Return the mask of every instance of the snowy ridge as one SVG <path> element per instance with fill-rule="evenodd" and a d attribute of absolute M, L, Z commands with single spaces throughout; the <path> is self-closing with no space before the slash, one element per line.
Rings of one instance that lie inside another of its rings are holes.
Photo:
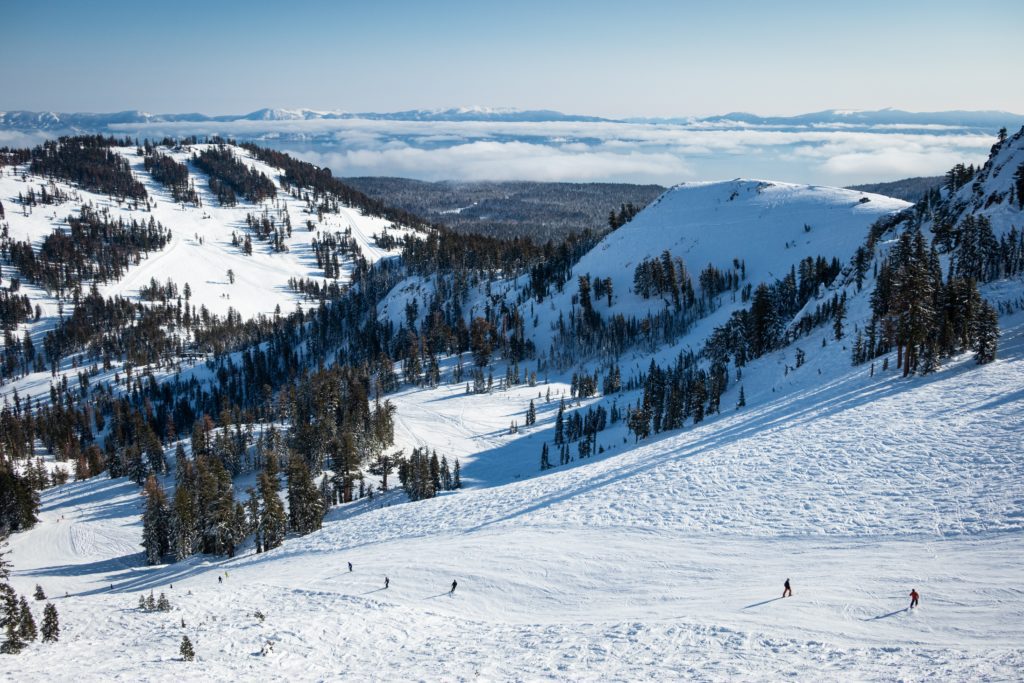
<path fill-rule="evenodd" d="M 304 303 L 301 294 L 288 290 L 288 278 L 307 278 L 327 282 L 310 249 L 310 243 L 321 231 L 331 233 L 350 229 L 369 262 L 397 253 L 377 249 L 373 237 L 392 225 L 389 221 L 364 215 L 358 210 L 343 207 L 338 215 L 325 214 L 322 219 L 307 212 L 305 204 L 282 190 L 278 171 L 257 160 L 242 147 L 232 147 L 233 154 L 273 180 L 278 190 L 278 199 L 257 205 L 240 198 L 236 206 L 221 207 L 209 189 L 206 175 L 189 162 L 192 154 L 201 152 L 208 145 L 194 145 L 182 150 L 157 149 L 187 166 L 203 206 L 175 203 L 168 190 L 152 179 L 143 167 L 143 159 L 131 148 L 115 148 L 129 162 L 136 177 L 142 180 L 154 205 L 151 211 L 132 210 L 129 206 L 58 180 L 53 184 L 75 199 L 58 206 L 40 205 L 25 212 L 18 202 L 18 194 L 46 186 L 52 181 L 29 174 L 23 179 L 23 169 L 10 169 L 0 177 L 0 199 L 6 208 L 12 238 L 28 239 L 37 244 L 86 203 L 110 210 L 114 218 L 146 220 L 151 216 L 173 231 L 172 243 L 163 250 L 152 254 L 120 281 L 100 289 L 104 295 L 137 296 L 139 287 L 148 283 L 152 276 L 162 283 L 169 278 L 181 285 L 188 281 L 195 294 L 195 298 L 214 313 L 223 314 L 232 307 L 246 318 L 261 314 L 272 314 L 278 305 L 285 313 Z M 254 253 L 249 257 L 231 243 L 232 233 L 245 237 L 245 214 L 260 215 L 266 208 L 279 221 L 286 213 L 292 217 L 293 232 L 286 240 L 287 252 L 274 253 L 267 244 L 254 239 Z M 232 287 L 225 276 L 230 268 L 238 277 L 238 286 Z M 312 219 L 315 229 L 309 230 L 303 223 Z"/>
<path fill-rule="evenodd" d="M 552 329 L 573 309 L 577 277 L 611 278 L 614 293 L 610 307 L 603 301 L 595 301 L 594 308 L 606 319 L 618 314 L 640 318 L 670 309 L 672 301 L 666 296 L 641 297 L 634 289 L 634 271 L 642 260 L 660 258 L 664 250 L 682 259 L 696 287 L 699 272 L 710 264 L 724 271 L 734 268 L 734 260 L 745 264 L 746 279 L 741 285 L 769 283 L 783 277 L 805 257 L 838 257 L 844 265 L 862 243 L 872 222 L 911 206 L 902 200 L 846 189 L 744 179 L 727 181 L 683 184 L 671 188 L 624 226 L 608 235 L 573 267 L 567 286 L 541 303 L 523 307 L 538 323 L 530 330 L 538 349 L 546 350 L 551 342 Z M 418 296 L 421 319 L 427 313 L 423 298 L 432 291 L 432 284 L 417 277 L 395 288 L 381 308 L 381 316 L 397 325 L 404 321 L 406 301 Z M 699 350 L 712 328 L 728 319 L 732 312 L 747 305 L 730 291 L 717 297 L 715 309 L 686 337 L 692 349 Z M 505 301 L 511 303 L 530 282 L 525 277 L 490 290 L 502 292 Z M 467 317 L 480 314 L 492 302 L 482 289 L 477 292 Z"/>
<path fill-rule="evenodd" d="M 162 285 L 171 280 L 181 292 L 187 283 L 192 291 L 192 303 L 222 317 L 232 312 L 244 319 L 290 313 L 298 308 L 315 308 L 320 303 L 289 287 L 289 279 L 306 279 L 323 285 L 348 283 L 353 263 L 343 259 L 338 279 L 324 277 L 325 271 L 317 265 L 311 242 L 327 235 L 349 231 L 368 263 L 396 256 L 398 251 L 379 248 L 374 237 L 388 230 L 397 237 L 409 232 L 381 218 L 366 215 L 356 208 L 341 206 L 338 213 L 309 213 L 305 202 L 290 195 L 281 185 L 280 171 L 258 160 L 242 147 L 231 147 L 234 155 L 275 182 L 277 198 L 255 204 L 240 197 L 236 206 L 221 206 L 208 185 L 208 177 L 191 162 L 191 156 L 209 146 L 200 144 L 182 148 L 157 150 L 186 165 L 202 206 L 175 202 L 169 190 L 149 176 L 133 146 L 114 149 L 130 163 L 133 174 L 144 184 L 152 209 L 114 200 L 63 181 L 38 177 L 21 168 L 4 169 L 0 176 L 0 200 L 5 208 L 10 237 L 16 240 L 28 240 L 37 246 L 54 230 L 67 230 L 66 217 L 77 214 L 84 204 L 109 212 L 111 220 L 147 222 L 151 217 L 171 230 L 171 242 L 130 268 L 120 280 L 99 285 L 100 294 L 140 300 L 140 290 L 155 280 Z M 18 325 L 17 338 L 30 335 L 37 344 L 56 325 L 59 309 L 69 314 L 73 305 L 22 279 L 21 289 L 42 312 L 41 318 Z M 246 215 L 262 216 L 265 211 L 280 227 L 287 215 L 294 227 L 284 241 L 287 251 L 275 253 L 270 244 L 253 236 L 253 254 L 247 255 L 231 239 L 251 234 L 246 225 Z M 50 372 L 35 372 L 6 384 L 0 394 L 8 397 L 15 391 L 41 397 L 51 380 Z M 38 194 L 43 187 L 63 192 L 70 200 L 56 205 L 23 206 L 17 199 L 31 189 Z M 17 269 L 5 262 L 4 280 L 19 276 Z M 61 374 L 75 377 L 68 361 Z M 113 369 L 97 380 L 112 378 Z"/>
<path fill-rule="evenodd" d="M 1024 220 L 1019 203 L 1011 202 L 1011 189 L 1015 183 L 1015 174 L 1024 162 L 1024 127 L 993 149 L 993 154 L 971 181 L 946 198 L 951 207 L 949 219 L 956 224 L 968 214 L 989 217 L 994 234 L 998 237 L 1008 232 L 1011 227 L 1024 228 Z"/>

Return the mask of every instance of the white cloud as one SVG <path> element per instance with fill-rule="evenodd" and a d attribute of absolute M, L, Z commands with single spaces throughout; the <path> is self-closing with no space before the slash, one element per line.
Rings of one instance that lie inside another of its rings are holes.
<path fill-rule="evenodd" d="M 238 121 L 223 123 L 165 123 L 119 127 L 126 133 L 155 137 L 166 134 L 218 134 L 250 139 L 274 139 L 279 147 L 287 147 L 289 139 L 302 143 L 306 157 L 345 175 L 403 175 L 426 179 L 606 180 L 673 183 L 692 178 L 749 176 L 755 173 L 783 180 L 844 184 L 916 174 L 939 174 L 959 161 L 982 161 L 993 141 L 992 137 L 949 127 L 921 126 L 912 131 L 896 125 L 849 127 L 719 125 L 675 123 L 601 122 L 397 121 L 344 119 L 340 120 Z"/>
<path fill-rule="evenodd" d="M 295 151 L 295 155 L 331 169 L 338 175 L 356 176 L 369 175 L 397 175 L 424 179 L 572 181 L 592 182 L 630 178 L 640 182 L 673 182 L 692 177 L 693 172 L 679 156 L 665 152 L 655 153 L 598 151 L 577 145 L 555 146 L 517 142 L 479 141 L 440 149 L 424 149 L 407 146 L 373 150 L 362 149 L 322 153 Z"/>
<path fill-rule="evenodd" d="M 981 164 L 987 156 L 983 154 L 965 158 L 964 153 L 948 150 L 930 150 L 914 151 L 896 148 L 875 151 L 839 154 L 827 158 L 820 166 L 825 173 L 833 177 L 868 181 L 880 178 L 940 175 L 957 163 L 964 161 Z"/>
<path fill-rule="evenodd" d="M 26 132 L 14 130 L 0 130 L 0 147 L 23 148 L 36 146 L 52 136 L 43 131 L 28 131 Z"/>

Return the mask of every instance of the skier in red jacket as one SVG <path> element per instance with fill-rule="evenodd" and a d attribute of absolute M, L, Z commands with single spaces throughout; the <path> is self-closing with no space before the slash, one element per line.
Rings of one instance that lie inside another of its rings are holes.
<path fill-rule="evenodd" d="M 911 589 L 913 590 L 909 593 L 911 600 L 909 608 L 914 608 L 918 605 L 919 599 L 919 595 L 915 589 Z"/>

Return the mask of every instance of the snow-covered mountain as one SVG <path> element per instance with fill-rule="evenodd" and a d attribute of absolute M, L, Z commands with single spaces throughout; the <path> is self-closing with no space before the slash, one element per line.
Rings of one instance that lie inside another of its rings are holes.
<path fill-rule="evenodd" d="M 246 114 L 230 115 L 209 115 L 196 113 L 154 114 L 138 110 L 129 110 L 113 113 L 86 113 L 42 112 L 19 110 L 0 112 L 0 129 L 61 131 L 74 132 L 105 132 L 125 124 L 172 123 L 194 123 L 246 121 L 272 122 L 277 121 L 360 119 L 388 121 L 453 121 L 549 122 L 554 121 L 597 122 L 611 120 L 600 117 L 568 114 L 551 110 L 523 110 L 512 108 L 492 108 L 475 106 L 440 109 L 417 109 L 394 112 L 363 112 L 325 111 L 308 109 L 262 108 Z"/>
<path fill-rule="evenodd" d="M 860 127 L 901 126 L 909 128 L 935 126 L 987 131 L 1019 123 L 1022 115 L 1000 111 L 963 111 L 911 112 L 894 109 L 868 110 L 828 110 L 791 116 L 768 116 L 739 112 L 700 117 L 632 117 L 620 119 L 582 114 L 568 114 L 553 110 L 526 110 L 509 107 L 468 106 L 464 107 L 404 110 L 393 112 L 351 112 L 340 110 L 317 110 L 305 108 L 262 108 L 249 113 L 212 115 L 193 113 L 154 114 L 138 110 L 129 110 L 113 113 L 43 112 L 16 110 L 0 112 L 0 128 L 27 130 L 62 130 L 82 132 L 104 132 L 117 125 L 142 123 L 185 122 L 280 121 L 358 119 L 389 121 L 482 122 L 612 122 L 710 124 L 734 123 L 755 126 L 793 127 L 851 125 Z"/>
<path fill-rule="evenodd" d="M 351 293 L 259 345 L 338 364 L 386 355 L 374 383 L 394 407 L 394 449 L 428 448 L 461 465 L 462 489 L 434 491 L 415 503 L 393 482 L 385 492 L 379 462 L 361 473 L 374 493 L 330 508 L 320 529 L 258 554 L 253 536 L 239 543 L 234 557 L 196 554 L 180 562 L 143 566 L 140 488 L 126 478 L 95 477 L 44 490 L 38 525 L 11 538 L 14 588 L 28 595 L 39 583 L 61 611 L 63 664 L 34 644 L 8 664 L 15 679 L 207 676 L 221 681 L 244 674 L 269 679 L 379 678 L 617 680 L 666 679 L 1014 679 L 1024 665 L 1024 596 L 1017 590 L 1024 554 L 1021 438 L 1024 433 L 1024 288 L 1021 265 L 1024 130 L 999 143 L 984 168 L 953 170 L 948 187 L 921 205 L 849 190 L 754 180 L 679 184 L 627 223 L 593 243 L 571 242 L 537 254 L 523 272 L 503 271 L 500 246 L 431 228 L 387 230 L 416 240 L 383 292 L 362 270 Z M 337 213 L 308 184 L 313 172 L 288 172 L 248 148 L 233 151 L 249 168 L 273 180 L 278 196 L 215 211 L 212 189 L 199 208 L 168 201 L 128 148 L 117 148 L 157 204 L 149 210 L 176 235 L 210 235 L 201 243 L 142 258 L 115 287 L 134 296 L 133 277 L 171 257 L 162 277 L 198 268 L 194 281 L 215 278 L 200 256 L 233 258 L 229 230 L 245 231 L 245 213 L 285 210 L 294 225 L 288 252 L 234 258 L 256 313 L 284 294 L 272 283 L 301 269 L 313 245 L 298 221 L 347 222 L 361 250 L 389 269 L 399 261 L 367 212 L 340 204 Z M 904 344 L 875 343 L 864 362 L 852 362 L 873 325 L 903 329 L 894 304 L 882 312 L 891 271 L 916 276 L 927 262 L 928 306 L 938 299 L 938 286 L 968 275 L 966 222 L 984 217 L 997 247 L 985 239 L 981 296 L 1001 315 L 998 353 L 981 366 L 965 347 L 906 377 L 897 366 Z M 279 400 L 256 403 L 250 428 L 262 435 L 273 424 L 294 436 L 293 449 L 309 448 L 284 399 L 321 380 L 303 376 L 281 386 Z M 253 350 L 229 350 L 181 372 L 233 397 L 234 369 L 266 362 Z M 12 198 L 35 183 L 6 172 L 0 180 L 11 235 L 53 228 Z M 348 333 L 332 327 L 352 310 L 372 301 L 372 322 Z M 148 612 L 136 606 L 150 592 L 167 594 L 171 613 Z M 199 189 L 208 180 L 186 150 L 163 150 L 187 166 Z M 87 199 L 129 216 L 145 210 L 94 193 Z M 170 472 L 157 475 L 170 491 L 202 428 Z M 918 233 L 937 249 L 918 262 L 909 251 Z M 209 280 L 194 296 L 207 302 L 229 287 Z M 197 663 L 177 658 L 182 635 L 194 642 Z M 241 468 L 234 489 L 254 486 L 255 472 Z M 90 381 L 121 390 L 108 371 Z M 911 588 L 921 593 L 921 607 L 906 609 Z M 408 381 L 383 378 L 392 362 Z M 175 461 L 176 438 L 167 439 L 164 458 Z M 50 381 L 44 367 L 33 396 Z M 779 598 L 788 579 L 795 595 Z"/>

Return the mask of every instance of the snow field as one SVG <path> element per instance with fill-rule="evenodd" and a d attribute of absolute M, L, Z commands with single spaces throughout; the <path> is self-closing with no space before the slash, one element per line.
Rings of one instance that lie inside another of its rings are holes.
<path fill-rule="evenodd" d="M 1014 679 L 1024 662 L 1024 593 L 1018 585 L 1024 569 L 1019 397 L 1005 390 L 1024 381 L 1024 315 L 1005 320 L 1002 359 L 979 369 L 967 357 L 935 376 L 908 380 L 851 367 L 821 388 L 792 386 L 775 398 L 653 441 L 526 479 L 538 466 L 537 434 L 489 435 L 490 445 L 475 442 L 488 420 L 505 425 L 510 402 L 524 408 L 535 388 L 514 396 L 408 391 L 396 398 L 410 432 L 433 444 L 435 436 L 478 454 L 463 461 L 467 490 L 412 504 L 396 504 L 395 493 L 332 511 L 323 530 L 258 556 L 248 549 L 232 560 L 205 557 L 159 568 L 141 567 L 138 489 L 122 480 L 78 482 L 46 494 L 41 525 L 14 538 L 15 586 L 26 594 L 40 581 L 51 595 L 71 594 L 58 602 L 74 672 L 29 655 L 11 659 L 16 680 L 76 678 L 160 680 L 194 674 L 224 681 L 242 672 L 272 680 L 346 678 L 618 680 L 677 678 L 773 680 L 786 675 L 819 680 L 878 679 Z M 166 591 L 176 609 L 168 615 L 135 612 L 138 595 Z M 183 632 L 196 644 L 199 662 L 187 665 L 175 659 Z M 779 368 L 767 357 L 745 370 L 750 382 Z M 923 595 L 919 611 L 905 612 L 911 587 Z M 786 577 L 793 579 L 794 598 L 776 601 Z M 446 595 L 452 579 L 460 581 L 454 597 Z M 550 415 L 535 428 L 550 431 Z M 269 640 L 273 653 L 257 655 Z"/>

